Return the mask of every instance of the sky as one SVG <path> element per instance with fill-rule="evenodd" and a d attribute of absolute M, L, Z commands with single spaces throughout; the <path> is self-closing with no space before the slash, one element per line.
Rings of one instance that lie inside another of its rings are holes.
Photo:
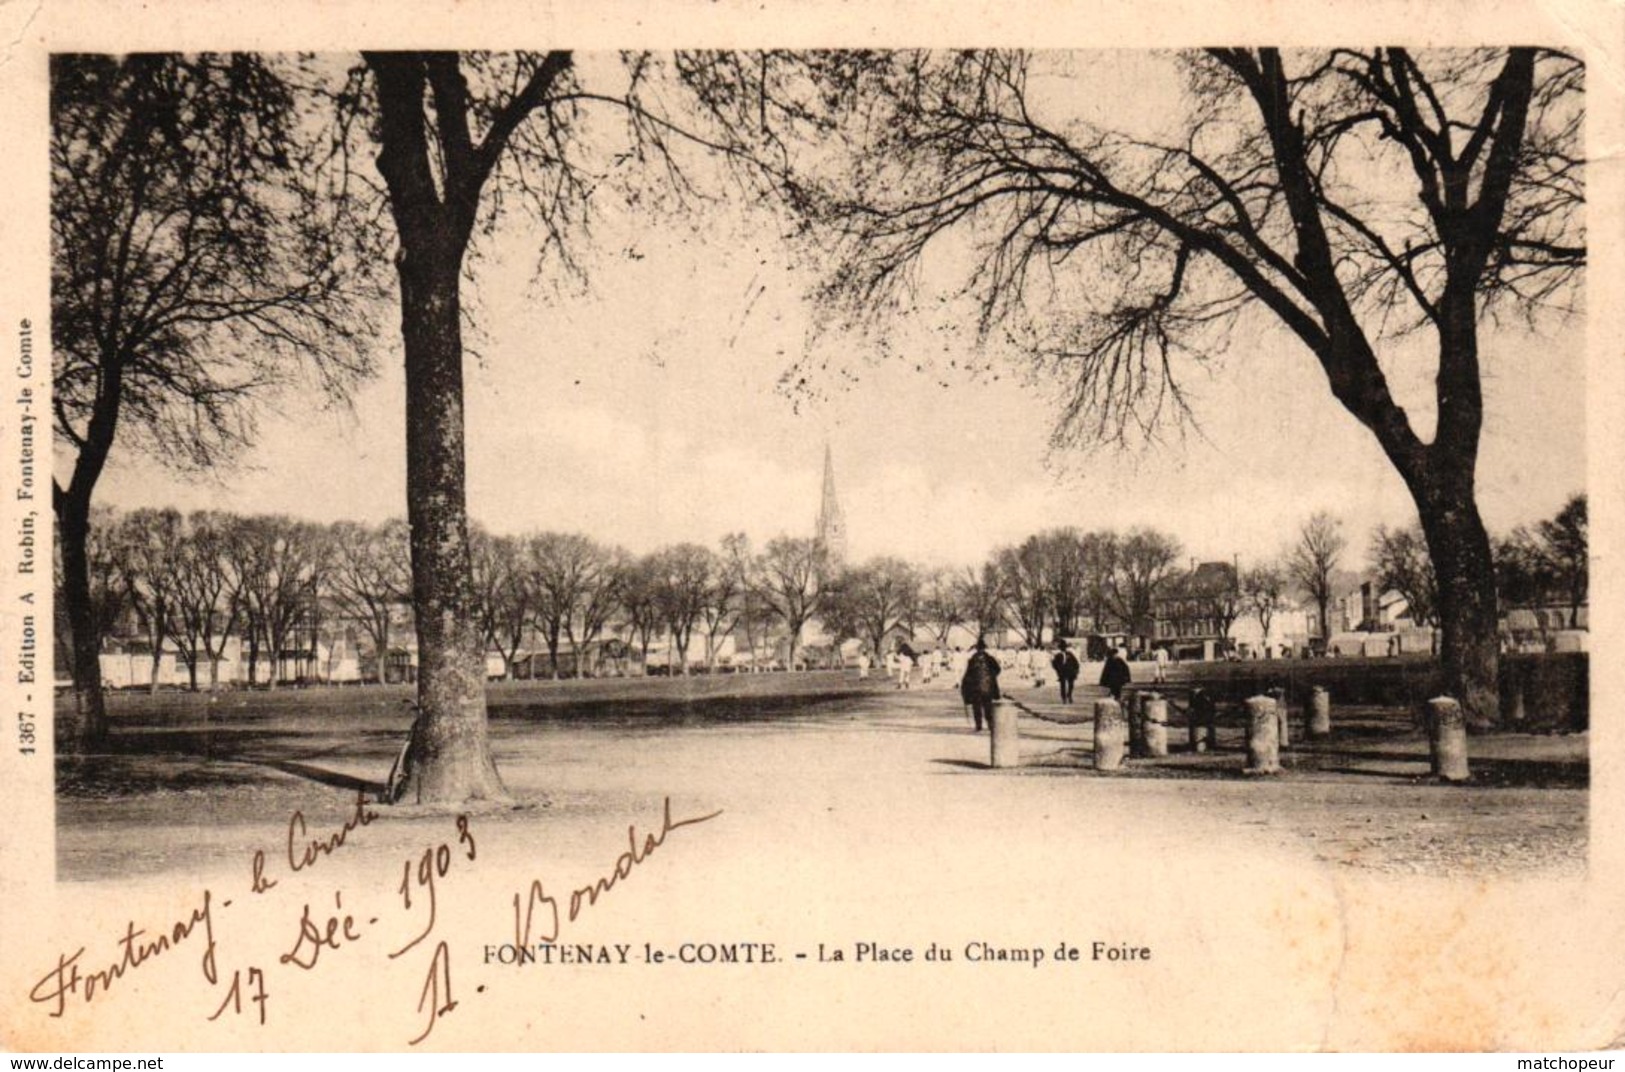
<path fill-rule="evenodd" d="M 1369 434 L 1334 401 L 1310 353 L 1259 315 L 1240 320 L 1226 347 L 1187 383 L 1201 427 L 1152 449 L 1125 453 L 1052 450 L 1057 384 L 1036 379 L 1021 361 L 978 352 L 968 332 L 909 318 L 890 324 L 893 357 L 882 359 L 865 339 L 815 334 L 805 292 L 816 276 L 787 252 L 771 215 L 727 210 L 697 219 L 610 219 L 595 234 L 587 292 L 535 283 L 532 233 L 522 223 L 508 227 L 473 267 L 473 354 L 467 359 L 468 495 L 471 516 L 495 531 L 574 530 L 642 553 L 679 540 L 714 545 L 728 532 L 743 531 L 759 544 L 779 534 L 809 535 L 817 512 L 825 444 L 831 448 L 852 558 L 891 553 L 926 564 L 966 565 L 1044 528 L 1152 526 L 1177 536 L 1189 558 L 1255 561 L 1280 553 L 1308 514 L 1324 508 L 1343 519 L 1355 553 L 1362 557 L 1372 525 L 1414 522 L 1407 492 Z M 164 505 L 376 521 L 405 514 L 404 388 L 398 336 L 385 331 L 377 356 L 380 372 L 345 409 L 326 408 L 318 396 L 288 392 L 262 418 L 259 442 L 230 473 L 182 474 L 117 450 L 98 491 L 98 500 L 123 508 Z M 1513 329 L 1485 332 L 1485 431 L 1479 466 L 1480 506 L 1492 532 L 1549 516 L 1585 484 L 1584 324 L 1576 320 L 1539 337 Z M 1395 391 L 1420 424 L 1428 421 L 1432 369 L 1425 350 L 1412 346 L 1384 351 Z"/>

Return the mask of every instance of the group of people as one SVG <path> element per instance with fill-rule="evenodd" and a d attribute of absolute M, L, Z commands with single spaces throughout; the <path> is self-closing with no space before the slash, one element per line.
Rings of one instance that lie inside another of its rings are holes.
<path fill-rule="evenodd" d="M 962 699 L 972 713 L 975 732 L 982 733 L 984 725 L 991 730 L 992 704 L 1001 698 L 998 681 L 1001 670 L 1001 661 L 988 651 L 984 642 L 979 639 L 962 675 L 960 687 Z M 1081 673 L 1081 662 L 1065 640 L 1059 640 L 1050 664 L 1056 675 L 1063 705 L 1073 703 L 1075 682 Z M 1132 672 L 1122 649 L 1113 649 L 1105 660 L 1099 683 L 1109 691 L 1114 699 L 1121 700 L 1122 690 L 1132 681 Z"/>
<path fill-rule="evenodd" d="M 999 679 L 1002 672 L 1013 671 L 1025 685 L 1043 686 L 1045 664 L 1054 672 L 1063 705 L 1074 702 L 1074 687 L 1083 669 L 1077 654 L 1065 640 L 1057 640 L 1053 654 L 1046 654 L 1040 647 L 990 650 L 982 639 L 978 639 L 972 651 L 936 649 L 919 653 L 902 644 L 885 655 L 882 666 L 897 690 L 930 685 L 947 688 L 957 682 L 964 703 L 971 712 L 976 732 L 991 727 L 992 704 L 1001 697 Z M 1133 677 L 1123 649 L 1113 649 L 1105 661 L 1098 683 L 1118 699 Z M 858 678 L 867 679 L 874 664 L 865 648 L 857 657 Z"/>
<path fill-rule="evenodd" d="M 917 653 L 905 645 L 887 652 L 880 665 L 896 689 L 909 689 L 917 685 L 924 686 L 936 683 L 945 689 L 961 678 L 969 656 L 956 649 L 952 654 L 940 649 Z M 868 678 L 874 665 L 866 648 L 856 656 L 859 680 Z"/>

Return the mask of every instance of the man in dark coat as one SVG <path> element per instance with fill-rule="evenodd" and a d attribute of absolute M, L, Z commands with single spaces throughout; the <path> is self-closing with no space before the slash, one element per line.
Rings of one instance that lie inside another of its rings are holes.
<path fill-rule="evenodd" d="M 1132 675 L 1128 662 L 1124 657 L 1121 649 L 1114 649 L 1107 659 L 1103 669 L 1099 684 L 1109 690 L 1114 700 L 1121 701 L 1121 695 L 1124 687 L 1132 681 Z"/>
<path fill-rule="evenodd" d="M 1057 650 L 1052 660 L 1052 666 L 1059 680 L 1061 703 L 1072 703 L 1074 685 L 1081 669 L 1078 659 L 1064 639 L 1057 642 Z"/>
<path fill-rule="evenodd" d="M 962 699 L 973 711 L 976 732 L 981 732 L 985 723 L 991 731 L 991 715 L 993 702 L 1000 698 L 998 679 L 1000 668 L 998 661 L 987 652 L 984 640 L 978 639 L 973 653 L 967 663 L 961 686 Z"/>

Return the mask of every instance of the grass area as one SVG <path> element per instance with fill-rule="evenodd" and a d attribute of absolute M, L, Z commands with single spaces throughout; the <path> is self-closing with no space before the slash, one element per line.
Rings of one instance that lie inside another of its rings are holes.
<path fill-rule="evenodd" d="M 405 685 L 226 690 L 215 693 L 125 691 L 109 695 L 110 739 L 102 754 L 59 763 L 59 796 L 107 798 L 244 786 L 255 778 L 255 766 L 314 778 L 319 770 L 307 761 L 341 754 L 350 764 L 378 770 L 375 777 L 331 774 L 329 783 L 378 793 L 413 719 L 414 689 Z M 885 693 L 890 687 L 875 678 L 860 683 L 852 672 L 808 672 L 795 674 L 717 675 L 491 683 L 486 694 L 496 748 L 542 724 L 626 733 L 838 716 L 865 696 Z M 71 698 L 58 700 L 60 713 L 71 707 Z"/>

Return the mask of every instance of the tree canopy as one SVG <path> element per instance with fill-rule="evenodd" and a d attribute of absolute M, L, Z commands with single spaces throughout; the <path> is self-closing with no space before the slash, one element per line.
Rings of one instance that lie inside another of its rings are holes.
<path fill-rule="evenodd" d="M 1533 48 L 1415 51 L 1400 48 L 1297 50 L 1264 47 L 1180 53 L 1146 94 L 1167 102 L 1156 130 L 1133 129 L 1119 115 L 1089 116 L 1078 78 L 1106 54 L 983 51 L 870 55 L 844 91 L 847 162 L 811 175 L 801 202 L 817 225 L 838 235 L 839 258 L 820 296 L 833 321 L 888 330 L 899 312 L 942 301 L 953 315 L 967 302 L 978 338 L 1009 347 L 1064 386 L 1055 440 L 1072 446 L 1147 441 L 1191 412 L 1185 384 L 1244 325 L 1273 323 L 1318 365 L 1334 398 L 1371 433 L 1414 499 L 1438 576 L 1444 686 L 1460 696 L 1477 726 L 1496 719 L 1497 617 L 1493 559 L 1474 490 L 1483 414 L 1481 328 L 1571 308 L 1584 262 L 1583 62 L 1562 52 Z M 1431 430 L 1397 399 L 1389 366 L 1420 354 L 1434 362 Z"/>

